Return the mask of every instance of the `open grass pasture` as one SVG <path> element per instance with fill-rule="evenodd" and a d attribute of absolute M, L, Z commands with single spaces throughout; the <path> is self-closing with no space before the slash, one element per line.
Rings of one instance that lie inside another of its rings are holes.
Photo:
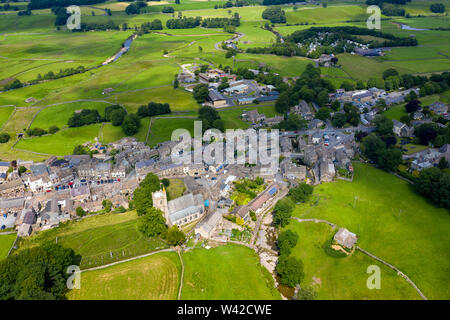
<path fill-rule="evenodd" d="M 101 116 L 104 116 L 105 112 L 105 108 L 112 104 L 103 102 L 98 102 L 82 101 L 80 102 L 75 102 L 46 107 L 40 111 L 32 123 L 30 128 L 42 128 L 47 129 L 54 124 L 60 128 L 66 128 L 68 121 L 75 111 L 83 109 L 93 109 L 98 110 Z"/>
<path fill-rule="evenodd" d="M 427 200 L 414 192 L 408 183 L 388 173 L 361 163 L 354 163 L 355 175 L 353 182 L 339 181 L 320 185 L 315 188 L 313 199 L 310 203 L 297 206 L 294 215 L 303 218 L 312 218 L 325 219 L 349 230 L 359 235 L 358 245 L 382 259 L 394 265 L 411 278 L 429 299 L 449 299 L 448 285 L 444 285 L 449 282 L 449 241 L 448 230 L 450 223 L 448 211 L 441 208 L 437 208 Z"/>
<path fill-rule="evenodd" d="M 195 119 L 191 118 L 168 118 L 166 119 L 162 118 L 157 119 L 153 119 L 151 125 L 149 138 L 147 142 L 148 145 L 153 146 L 161 142 L 170 141 L 171 139 L 172 132 L 177 129 L 187 129 L 193 137 L 194 129 L 194 123 Z"/>
<path fill-rule="evenodd" d="M 16 234 L 14 233 L 12 234 L 0 234 L 0 260 L 1 260 L 7 257 L 7 255 L 13 244 L 16 238 Z"/>
<path fill-rule="evenodd" d="M 298 234 L 299 239 L 296 247 L 292 249 L 292 255 L 303 260 L 305 277 L 301 284 L 303 286 L 312 286 L 318 295 L 316 299 L 323 300 L 378 300 L 421 299 L 420 295 L 401 277 L 393 270 L 369 257 L 361 252 L 355 251 L 353 255 L 344 257 L 335 257 L 328 254 L 324 249 L 327 241 L 332 238 L 337 231 L 328 225 L 321 223 L 292 221 L 287 229 Z M 379 266 L 381 273 L 381 289 L 368 289 L 366 283 L 368 277 L 367 268 L 372 265 Z"/>
<path fill-rule="evenodd" d="M 80 221 L 72 221 L 64 225 L 57 228 L 41 232 L 31 237 L 21 240 L 18 250 L 38 245 L 48 241 L 57 241 L 64 246 L 72 248 L 76 254 L 81 256 L 79 267 L 84 269 L 106 264 L 151 252 L 158 248 L 162 248 L 167 247 L 165 243 L 159 239 L 145 238 L 137 229 L 137 214 L 133 211 L 114 214 L 113 213 L 105 214 L 87 218 Z"/>
<path fill-rule="evenodd" d="M 0 128 L 2 127 L 9 118 L 14 110 L 14 107 L 12 106 L 3 106 L 5 107 L 0 107 Z"/>
<path fill-rule="evenodd" d="M 309 24 L 314 23 L 318 24 L 344 22 L 351 20 L 366 20 L 368 16 L 366 12 L 366 8 L 362 6 L 350 5 L 341 5 L 331 6 L 331 5 L 326 8 L 318 7 L 301 7 L 295 11 L 292 9 L 286 12 L 287 23 L 291 24 L 308 22 Z"/>
<path fill-rule="evenodd" d="M 226 128 L 235 129 L 244 129 L 249 127 L 250 123 L 242 120 L 241 116 L 242 112 L 254 109 L 257 109 L 259 113 L 264 114 L 267 118 L 276 116 L 277 114 L 272 103 L 267 105 L 257 106 L 246 106 L 225 108 L 221 110 L 219 110 L 219 114 L 224 121 Z"/>
<path fill-rule="evenodd" d="M 49 155 L 63 156 L 68 154 L 72 154 L 75 146 L 94 141 L 94 138 L 98 136 L 101 124 L 95 124 L 73 128 L 68 128 L 64 130 L 61 130 L 54 134 L 49 134 L 44 136 L 22 139 L 15 147 L 19 149 L 41 153 Z"/>
<path fill-rule="evenodd" d="M 85 272 L 81 274 L 81 285 L 79 290 L 75 289 L 71 290 L 67 295 L 69 300 L 174 300 L 177 298 L 181 272 L 181 264 L 178 255 L 173 252 L 162 252 L 147 257 L 113 266 L 103 269 Z"/>
<path fill-rule="evenodd" d="M 207 250 L 203 248 L 195 248 L 190 251 L 183 254 L 185 268 L 184 281 L 181 299 L 191 299 L 208 300 L 217 299 L 221 300 L 234 299 L 241 299 L 250 300 L 254 299 L 263 300 L 281 299 L 278 291 L 274 288 L 274 284 L 270 274 L 265 268 L 260 265 L 257 255 L 250 249 L 243 246 L 229 244 Z"/>

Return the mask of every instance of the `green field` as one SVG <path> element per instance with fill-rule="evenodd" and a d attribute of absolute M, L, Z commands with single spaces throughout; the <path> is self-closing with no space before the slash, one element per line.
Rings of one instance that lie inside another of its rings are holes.
<path fill-rule="evenodd" d="M 153 119 L 151 127 L 150 132 L 149 138 L 147 142 L 151 147 L 161 142 L 167 141 L 171 141 L 172 132 L 177 129 L 187 129 L 191 134 L 192 137 L 194 133 L 194 120 L 196 119 L 176 118 L 165 119 L 159 118 L 161 119 Z"/>
<path fill-rule="evenodd" d="M 4 125 L 11 115 L 14 109 L 14 107 L 12 106 L 7 106 L 3 107 L 0 107 L 0 128 Z"/>
<path fill-rule="evenodd" d="M 400 121 L 401 116 L 409 115 L 408 114 L 405 109 L 405 103 L 404 103 L 402 104 L 401 104 L 389 107 L 383 114 L 387 117 L 392 120 L 396 120 Z M 422 107 L 428 106 L 430 104 L 437 101 L 443 101 L 443 96 L 441 99 L 441 95 L 436 95 L 427 96 L 419 99 L 422 103 Z"/>
<path fill-rule="evenodd" d="M 297 206 L 294 215 L 301 218 L 312 218 L 325 219 L 349 230 L 359 235 L 358 245 L 373 254 L 397 267 L 410 277 L 429 299 L 449 299 L 448 287 L 444 284 L 449 282 L 448 270 L 449 252 L 448 230 L 450 223 L 447 210 L 434 207 L 430 202 L 414 192 L 408 183 L 390 174 L 363 164 L 354 163 L 355 175 L 353 182 L 339 181 L 320 185 L 315 188 L 313 199 L 310 203 Z M 329 297 L 333 296 L 333 292 L 324 292 L 323 295 Z M 395 294 L 391 291 L 386 293 L 388 296 Z"/>
<path fill-rule="evenodd" d="M 184 282 L 181 299 L 192 299 L 207 300 L 218 299 L 222 300 L 231 299 L 240 299 L 249 300 L 256 299 L 261 300 L 280 299 L 280 295 L 274 287 L 273 281 L 269 272 L 259 264 L 258 257 L 252 250 L 246 247 L 231 244 L 224 246 L 220 246 L 212 249 L 196 248 L 183 254 L 183 258 L 185 266 Z"/>
<path fill-rule="evenodd" d="M 0 234 L 0 260 L 6 258 L 6 257 L 14 242 L 16 238 L 16 234 Z"/>
<path fill-rule="evenodd" d="M 174 300 L 177 298 L 181 271 L 181 266 L 180 261 L 176 253 L 170 252 L 151 255 L 147 257 L 98 270 L 85 272 L 81 274 L 81 284 L 80 289 L 73 289 L 68 294 L 68 300 Z"/>
<path fill-rule="evenodd" d="M 106 264 L 136 256 L 148 253 L 156 249 L 166 247 L 165 243 L 158 239 L 146 238 L 139 233 L 137 229 L 137 214 L 133 211 L 115 214 L 110 213 L 87 218 L 79 222 L 73 221 L 57 228 L 41 232 L 36 235 L 21 240 L 18 250 L 38 245 L 46 241 L 56 241 L 61 244 L 73 249 L 80 259 L 79 265 L 81 269 L 84 269 Z"/>
<path fill-rule="evenodd" d="M 298 245 L 292 250 L 294 256 L 301 259 L 304 263 L 304 267 L 305 277 L 301 285 L 312 286 L 318 294 L 317 299 L 322 300 L 376 300 L 421 299 L 420 295 L 401 277 L 393 270 L 374 260 L 361 252 L 357 251 L 351 256 L 341 257 L 328 256 L 323 247 L 327 241 L 332 238 L 337 231 L 325 224 L 321 223 L 292 221 L 287 229 L 294 231 L 299 235 Z M 375 265 L 381 268 L 381 289 L 368 289 L 366 283 L 368 277 L 367 268 L 372 265 Z"/>

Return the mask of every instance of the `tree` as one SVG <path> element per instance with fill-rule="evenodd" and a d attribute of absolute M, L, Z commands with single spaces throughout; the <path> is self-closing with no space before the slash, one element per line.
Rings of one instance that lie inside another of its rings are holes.
<path fill-rule="evenodd" d="M 272 24 L 273 23 L 286 23 L 286 18 L 284 10 L 278 7 L 272 7 L 265 9 L 262 14 L 262 18 L 265 19 L 270 20 Z"/>
<path fill-rule="evenodd" d="M 65 299 L 65 295 L 67 291 L 66 281 L 68 276 L 67 267 L 74 263 L 75 254 L 73 250 L 68 248 L 63 247 L 59 244 L 45 242 L 40 246 L 22 250 L 0 261 L 0 300 L 46 300 Z"/>
<path fill-rule="evenodd" d="M 441 157 L 438 164 L 439 169 L 443 170 L 444 169 L 449 168 L 449 164 L 448 160 L 444 157 Z"/>
<path fill-rule="evenodd" d="M 298 284 L 300 284 L 304 277 L 303 266 L 303 262 L 299 259 L 293 257 L 289 257 L 282 255 L 278 260 L 276 267 L 277 272 L 280 277 L 280 283 L 287 286 L 294 287 Z"/>
<path fill-rule="evenodd" d="M 428 145 L 428 143 L 434 141 L 437 136 L 438 132 L 438 128 L 436 124 L 434 123 L 425 123 L 415 128 L 414 132 L 415 136 L 419 138 L 420 144 L 424 145 Z"/>
<path fill-rule="evenodd" d="M 20 166 L 18 170 L 19 174 L 20 175 L 21 175 L 27 171 L 28 169 L 26 167 L 22 166 Z"/>
<path fill-rule="evenodd" d="M 297 203 L 302 202 L 306 202 L 311 194 L 313 193 L 313 186 L 309 185 L 305 183 L 300 183 L 297 187 L 293 188 L 290 189 L 288 195 L 293 201 Z"/>
<path fill-rule="evenodd" d="M 318 119 L 325 121 L 331 117 L 331 112 L 329 108 L 325 107 L 321 107 L 317 112 L 315 117 Z"/>
<path fill-rule="evenodd" d="M 215 128 L 216 125 L 220 128 L 216 128 L 223 131 L 224 129 L 224 125 L 223 121 L 221 122 L 217 122 L 217 120 L 220 120 L 220 116 L 218 112 L 215 108 L 208 106 L 204 106 L 199 109 L 199 118 L 202 122 L 202 127 L 203 131 L 205 131 L 211 128 Z"/>
<path fill-rule="evenodd" d="M 87 214 L 83 208 L 79 206 L 79 207 L 76 208 L 76 213 L 78 217 L 82 217 L 86 215 Z"/>
<path fill-rule="evenodd" d="M 0 143 L 7 143 L 10 139 L 10 135 L 7 133 L 0 133 Z"/>
<path fill-rule="evenodd" d="M 125 110 L 122 108 L 120 108 L 112 111 L 110 116 L 112 125 L 114 126 L 118 126 L 122 125 L 127 114 Z"/>
<path fill-rule="evenodd" d="M 392 120 L 391 120 L 384 115 L 377 115 L 374 120 L 375 127 L 377 134 L 384 136 L 384 135 L 388 135 L 392 134 L 393 130 L 393 124 Z"/>
<path fill-rule="evenodd" d="M 160 236 L 163 238 L 165 238 L 167 234 L 167 227 L 165 223 L 165 219 L 162 211 L 153 207 L 147 207 L 145 214 L 141 215 L 138 220 L 138 229 L 141 233 L 147 237 L 155 237 Z"/>
<path fill-rule="evenodd" d="M 393 68 L 389 68 L 384 71 L 382 75 L 383 79 L 384 80 L 385 80 L 390 77 L 394 76 L 398 76 L 398 71 Z"/>
<path fill-rule="evenodd" d="M 199 84 L 193 88 L 193 95 L 195 100 L 199 103 L 203 103 L 206 99 L 209 93 L 208 86 L 207 84 Z"/>
<path fill-rule="evenodd" d="M 289 109 L 289 96 L 288 92 L 284 92 L 282 93 L 281 93 L 276 101 L 275 106 L 275 110 L 279 113 L 283 114 L 287 112 Z"/>
<path fill-rule="evenodd" d="M 55 126 L 57 125 L 53 125 L 49 128 L 48 132 L 51 134 L 53 134 L 59 131 L 60 130 L 59 127 Z"/>
<path fill-rule="evenodd" d="M 112 202 L 110 200 L 106 199 L 102 201 L 102 205 L 105 211 L 105 212 L 109 213 L 111 211 L 112 207 Z"/>
<path fill-rule="evenodd" d="M 298 239 L 298 234 L 290 230 L 287 230 L 280 233 L 277 240 L 277 245 L 280 251 L 280 255 L 288 255 L 290 254 L 290 250 L 296 246 Z"/>
<path fill-rule="evenodd" d="M 346 114 L 344 113 L 338 113 L 333 116 L 332 121 L 333 126 L 340 128 L 344 126 L 346 122 L 347 118 Z"/>
<path fill-rule="evenodd" d="M 405 109 L 407 113 L 412 113 L 418 111 L 420 108 L 421 102 L 418 100 L 415 99 L 410 101 L 405 105 Z"/>
<path fill-rule="evenodd" d="M 170 183 L 170 180 L 166 178 L 163 178 L 161 181 L 163 184 L 165 188 L 169 187 Z"/>
<path fill-rule="evenodd" d="M 136 134 L 139 130 L 141 124 L 139 116 L 135 114 L 127 114 L 124 119 L 122 125 L 123 132 L 128 136 L 130 136 Z"/>
<path fill-rule="evenodd" d="M 75 146 L 73 151 L 73 155 L 81 155 L 86 154 L 88 153 L 86 149 L 82 145 L 78 145 L 76 146 Z"/>
<path fill-rule="evenodd" d="M 133 194 L 133 201 L 138 215 L 142 215 L 146 213 L 147 208 L 152 207 L 153 204 L 152 199 L 152 193 L 156 191 L 160 190 L 160 185 L 161 183 L 158 177 L 154 173 L 149 173 L 139 185 L 135 190 Z"/>
<path fill-rule="evenodd" d="M 280 200 L 276 203 L 276 204 L 273 211 L 274 214 L 273 221 L 276 227 L 284 227 L 288 225 L 290 221 L 292 211 L 293 211 L 295 205 L 290 198 L 284 198 Z"/>
<path fill-rule="evenodd" d="M 420 171 L 419 175 L 414 182 L 414 186 L 417 192 L 429 198 L 439 206 L 449 209 L 450 207 L 450 174 L 443 171 L 435 167 L 424 169 L 425 170 Z"/>
<path fill-rule="evenodd" d="M 180 231 L 176 225 L 173 225 L 168 231 L 165 239 L 169 244 L 173 246 L 177 246 L 183 244 L 186 240 L 185 234 L 181 231 Z"/>
<path fill-rule="evenodd" d="M 435 3 L 430 5 L 430 11 L 434 13 L 444 13 L 445 11 L 445 5 L 441 3 Z"/>

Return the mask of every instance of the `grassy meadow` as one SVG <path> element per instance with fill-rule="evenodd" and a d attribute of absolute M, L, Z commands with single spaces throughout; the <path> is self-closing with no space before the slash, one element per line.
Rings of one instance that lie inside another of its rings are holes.
<path fill-rule="evenodd" d="M 69 300 L 177 300 L 178 292 L 181 274 L 181 264 L 178 255 L 173 252 L 162 252 L 147 257 L 98 270 L 83 272 L 81 275 L 81 282 L 80 289 L 73 289 L 67 295 Z"/>
<path fill-rule="evenodd" d="M 79 257 L 79 265 L 81 269 L 84 269 L 106 264 L 151 252 L 159 248 L 163 248 L 167 246 L 162 240 L 157 239 L 147 238 L 138 232 L 137 227 L 137 215 L 135 211 L 131 211 L 123 213 L 109 213 L 87 218 L 80 221 L 72 221 L 64 224 L 57 228 L 41 232 L 28 238 L 21 239 L 19 250 L 38 245 L 47 241 L 56 241 L 65 246 L 72 248 Z"/>
<path fill-rule="evenodd" d="M 358 245 L 369 252 L 394 265 L 411 278 L 429 299 L 447 299 L 449 295 L 448 288 L 443 284 L 448 283 L 449 240 L 447 232 L 450 222 L 447 210 L 441 208 L 437 208 L 427 200 L 414 192 L 408 183 L 388 173 L 364 164 L 354 163 L 355 175 L 353 182 L 339 181 L 320 185 L 315 188 L 313 199 L 309 203 L 297 206 L 293 215 L 302 218 L 315 218 L 327 220 L 351 231 L 359 235 Z M 331 296 L 332 292 L 322 293 L 327 296 Z M 292 222 L 293 228 L 297 222 Z M 302 233 L 299 233 L 301 242 Z"/>
<path fill-rule="evenodd" d="M 0 260 L 1 260 L 7 257 L 7 255 L 13 244 L 16 238 L 16 234 L 14 233 L 12 234 L 0 234 Z"/>
<path fill-rule="evenodd" d="M 273 281 L 269 272 L 259 264 L 258 256 L 250 249 L 243 246 L 229 244 L 227 245 L 209 249 L 199 248 L 195 248 L 190 251 L 183 254 L 183 259 L 185 266 L 184 282 L 181 299 L 189 300 L 193 299 L 206 300 L 221 299 L 219 300 L 234 299 L 239 299 L 250 300 L 254 299 L 265 300 L 280 299 L 280 295 L 274 287 Z"/>

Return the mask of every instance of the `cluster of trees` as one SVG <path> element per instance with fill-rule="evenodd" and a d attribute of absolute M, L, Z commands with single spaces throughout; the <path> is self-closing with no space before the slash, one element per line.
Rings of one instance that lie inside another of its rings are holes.
<path fill-rule="evenodd" d="M 74 263 L 76 257 L 73 250 L 54 243 L 47 242 L 40 246 L 27 249 L 18 252 L 1 261 L 0 262 L 0 300 L 46 300 L 65 299 L 65 295 L 67 291 L 66 281 L 69 276 L 67 272 L 67 268 Z"/>
<path fill-rule="evenodd" d="M 104 2 L 104 0 L 31 0 L 28 4 L 28 8 L 31 10 L 39 9 L 43 9 L 55 7 L 67 7 L 71 5 L 75 5 L 79 6 L 84 5 L 90 5 L 98 3 Z"/>
<path fill-rule="evenodd" d="M 98 110 L 94 109 L 83 109 L 79 112 L 74 112 L 68 121 L 68 126 L 71 127 L 78 127 L 91 124 L 97 123 L 102 121 L 102 118 L 99 113 Z"/>
<path fill-rule="evenodd" d="M 417 192 L 432 200 L 436 204 L 441 207 L 448 209 L 450 209 L 450 173 L 447 171 L 448 169 L 443 170 L 437 167 L 422 170 L 419 175 L 414 182 L 414 186 Z M 445 163 L 446 166 L 448 166 L 447 160 L 443 157 L 444 161 L 439 162 Z"/>
<path fill-rule="evenodd" d="M 278 5 L 291 3 L 295 3 L 295 1 L 291 0 L 263 0 L 263 5 Z"/>
<path fill-rule="evenodd" d="M 387 16 L 405 16 L 405 10 L 403 9 L 388 3 L 387 4 L 383 4 L 382 13 L 383 14 Z"/>
<path fill-rule="evenodd" d="M 290 256 L 291 250 L 293 248 L 297 245 L 298 239 L 298 234 L 290 230 L 282 231 L 278 236 L 277 245 L 280 254 L 276 268 L 277 273 L 280 277 L 280 283 L 287 286 L 291 287 L 295 287 L 296 285 L 300 284 L 304 277 L 303 264 L 301 260 L 294 257 Z"/>
<path fill-rule="evenodd" d="M 8 83 L 4 85 L 4 89 L 5 91 L 19 88 L 23 87 L 23 83 L 18 79 L 16 79 L 10 83 Z"/>
<path fill-rule="evenodd" d="M 183 29 L 194 28 L 198 26 L 200 26 L 202 18 L 201 17 L 197 17 L 193 18 L 194 17 L 185 18 L 187 17 L 183 17 L 180 19 L 171 19 L 167 20 L 166 25 L 167 29 Z"/>
<path fill-rule="evenodd" d="M 26 9 L 28 10 L 22 10 L 18 12 L 18 16 L 30 16 L 32 13 L 30 9 Z"/>
<path fill-rule="evenodd" d="M 162 211 L 153 207 L 152 197 L 152 193 L 159 190 L 162 182 L 155 174 L 149 173 L 134 192 L 133 197 L 133 203 L 139 216 L 138 224 L 138 228 L 141 233 L 148 237 L 160 237 L 172 245 L 181 245 L 186 239 L 184 233 L 182 232 L 175 226 L 169 229 L 166 224 Z"/>
<path fill-rule="evenodd" d="M 139 35 L 145 34 L 150 32 L 150 30 L 162 30 L 163 28 L 161 20 L 157 19 L 153 20 L 154 21 L 143 23 L 140 27 L 140 28 L 138 32 Z"/>
<path fill-rule="evenodd" d="M 221 5 L 216 5 L 215 4 L 214 9 L 223 8 L 240 7 L 248 6 L 250 4 L 245 0 L 237 0 L 233 3 L 232 1 L 227 1 L 225 4 Z"/>
<path fill-rule="evenodd" d="M 408 46 L 417 46 L 417 39 L 409 37 L 398 37 L 388 33 L 386 33 L 372 29 L 363 28 L 347 26 L 340 27 L 312 27 L 306 30 L 297 30 L 287 37 L 287 41 L 297 43 L 315 39 L 318 37 L 319 33 L 329 33 L 328 37 L 329 41 L 333 42 L 337 40 L 350 40 L 362 43 L 364 42 L 362 39 L 356 36 L 367 35 L 385 39 L 387 39 L 383 42 L 365 42 L 367 44 L 371 44 L 371 47 L 385 47 Z"/>
<path fill-rule="evenodd" d="M 444 13 L 445 11 L 445 5 L 442 3 L 435 3 L 430 5 L 430 11 L 434 13 Z"/>
<path fill-rule="evenodd" d="M 202 27 L 209 28 L 224 28 L 228 26 L 231 26 L 236 27 L 240 26 L 240 21 L 239 14 L 237 13 L 236 12 L 232 18 L 207 18 L 202 20 L 201 25 Z"/>
<path fill-rule="evenodd" d="M 170 105 L 167 103 L 161 103 L 151 102 L 146 106 L 144 105 L 139 107 L 137 114 L 141 117 L 149 117 L 157 115 L 167 114 L 171 113 Z"/>
<path fill-rule="evenodd" d="M 0 133 L 0 143 L 7 143 L 10 139 L 11 138 L 9 134 L 7 133 Z"/>
<path fill-rule="evenodd" d="M 306 129 L 307 127 L 307 121 L 304 119 L 299 115 L 294 113 L 290 113 L 287 117 L 278 124 L 274 126 L 273 127 L 273 128 L 287 131 L 296 130 Z"/>
<path fill-rule="evenodd" d="M 161 11 L 163 13 L 174 13 L 175 11 L 173 7 L 169 6 L 165 6 Z"/>
<path fill-rule="evenodd" d="M 271 23 L 286 23 L 286 20 L 285 11 L 278 7 L 269 7 L 263 11 L 262 16 L 263 19 L 270 20 Z"/>
<path fill-rule="evenodd" d="M 85 67 L 81 65 L 75 68 L 60 69 L 58 73 L 54 73 L 53 71 L 50 71 L 42 75 L 39 73 L 35 81 L 30 81 L 31 83 L 38 82 L 44 80 L 52 80 L 57 79 L 75 74 L 82 73 L 86 71 Z"/>
<path fill-rule="evenodd" d="M 207 129 L 215 128 L 223 132 L 225 129 L 225 125 L 218 112 L 215 108 L 208 106 L 204 106 L 199 109 L 199 118 L 202 122 L 202 129 L 204 133 Z"/>
<path fill-rule="evenodd" d="M 441 147 L 443 145 L 450 143 L 450 129 L 448 126 L 444 127 L 440 127 L 437 123 L 432 122 L 430 123 L 425 123 L 415 127 L 414 134 L 419 140 L 418 142 L 423 145 L 427 145 L 430 143 L 437 147 Z"/>
<path fill-rule="evenodd" d="M 122 125 L 125 118 L 127 114 L 126 110 L 121 106 L 119 105 L 112 105 L 105 108 L 105 117 L 104 121 L 111 122 L 113 126 L 118 126 Z"/>
<path fill-rule="evenodd" d="M 140 130 L 141 124 L 140 118 L 137 114 L 133 113 L 129 114 L 127 114 L 124 119 L 122 125 L 122 129 L 126 136 L 131 136 L 135 134 Z"/>
<path fill-rule="evenodd" d="M 312 194 L 314 189 L 313 186 L 305 183 L 300 183 L 297 187 L 289 189 L 288 196 L 296 203 L 302 203 L 307 201 Z"/>
<path fill-rule="evenodd" d="M 141 9 L 147 7 L 147 3 L 142 1 L 136 1 L 138 2 L 134 2 L 128 5 L 125 10 L 125 13 L 129 15 L 134 14 L 139 14 L 141 11 Z"/>
<path fill-rule="evenodd" d="M 287 86 L 283 87 L 283 85 L 277 88 L 282 91 L 275 104 L 276 111 L 280 113 L 285 113 L 292 107 L 297 104 L 301 98 L 307 102 L 315 101 L 319 106 L 324 107 L 328 102 L 328 94 L 334 91 L 335 89 L 332 83 L 328 80 L 320 77 L 320 68 L 315 68 L 312 64 L 308 64 L 303 72 L 292 87 Z"/>
<path fill-rule="evenodd" d="M 344 113 L 340 112 L 339 113 L 335 113 L 332 119 L 332 122 L 333 126 L 340 128 L 344 126 L 347 122 L 348 123 L 352 126 L 356 126 L 360 123 L 359 111 L 356 106 L 350 103 L 345 103 L 344 106 Z M 338 111 L 340 108 L 340 104 L 338 101 L 334 101 L 331 106 L 334 111 Z"/>
<path fill-rule="evenodd" d="M 52 125 L 48 130 L 48 131 L 44 129 L 40 128 L 30 128 L 26 130 L 26 134 L 31 137 L 32 136 L 41 136 L 49 133 L 52 134 L 53 134 L 59 131 L 60 129 L 56 125 Z"/>
<path fill-rule="evenodd" d="M 410 0 L 366 0 L 366 4 L 369 5 L 376 5 L 382 7 L 383 5 L 383 3 L 387 3 L 401 5 L 407 4 L 405 3 L 412 1 Z"/>
<path fill-rule="evenodd" d="M 274 215 L 273 218 L 274 225 L 277 227 L 283 227 L 287 226 L 290 222 L 292 214 L 294 208 L 296 203 L 306 202 L 311 195 L 313 191 L 313 187 L 305 183 L 301 183 L 296 187 L 289 190 L 288 196 L 278 201 L 275 206 L 273 212 Z"/>
<path fill-rule="evenodd" d="M 7 3 L 2 6 L 1 4 L 0 7 L 0 11 L 18 11 L 21 9 L 17 6 L 11 6 L 10 3 Z"/>
<path fill-rule="evenodd" d="M 80 24 L 80 29 L 73 29 L 72 32 L 76 32 L 97 31 L 117 30 L 121 30 L 120 29 L 119 25 L 117 25 L 112 21 L 107 21 L 109 22 L 101 23 L 89 23 L 89 24 L 82 22 Z"/>
<path fill-rule="evenodd" d="M 209 93 L 208 86 L 207 84 L 197 84 L 193 89 L 193 96 L 196 101 L 200 104 L 204 102 L 208 96 Z"/>
<path fill-rule="evenodd" d="M 362 139 L 361 144 L 361 148 L 362 152 L 380 168 L 387 171 L 394 171 L 402 161 L 402 153 L 400 149 L 395 146 L 396 142 L 396 138 L 393 132 L 393 125 L 392 121 L 383 115 L 377 115 L 374 120 L 375 128 L 376 126 L 375 132 Z"/>

